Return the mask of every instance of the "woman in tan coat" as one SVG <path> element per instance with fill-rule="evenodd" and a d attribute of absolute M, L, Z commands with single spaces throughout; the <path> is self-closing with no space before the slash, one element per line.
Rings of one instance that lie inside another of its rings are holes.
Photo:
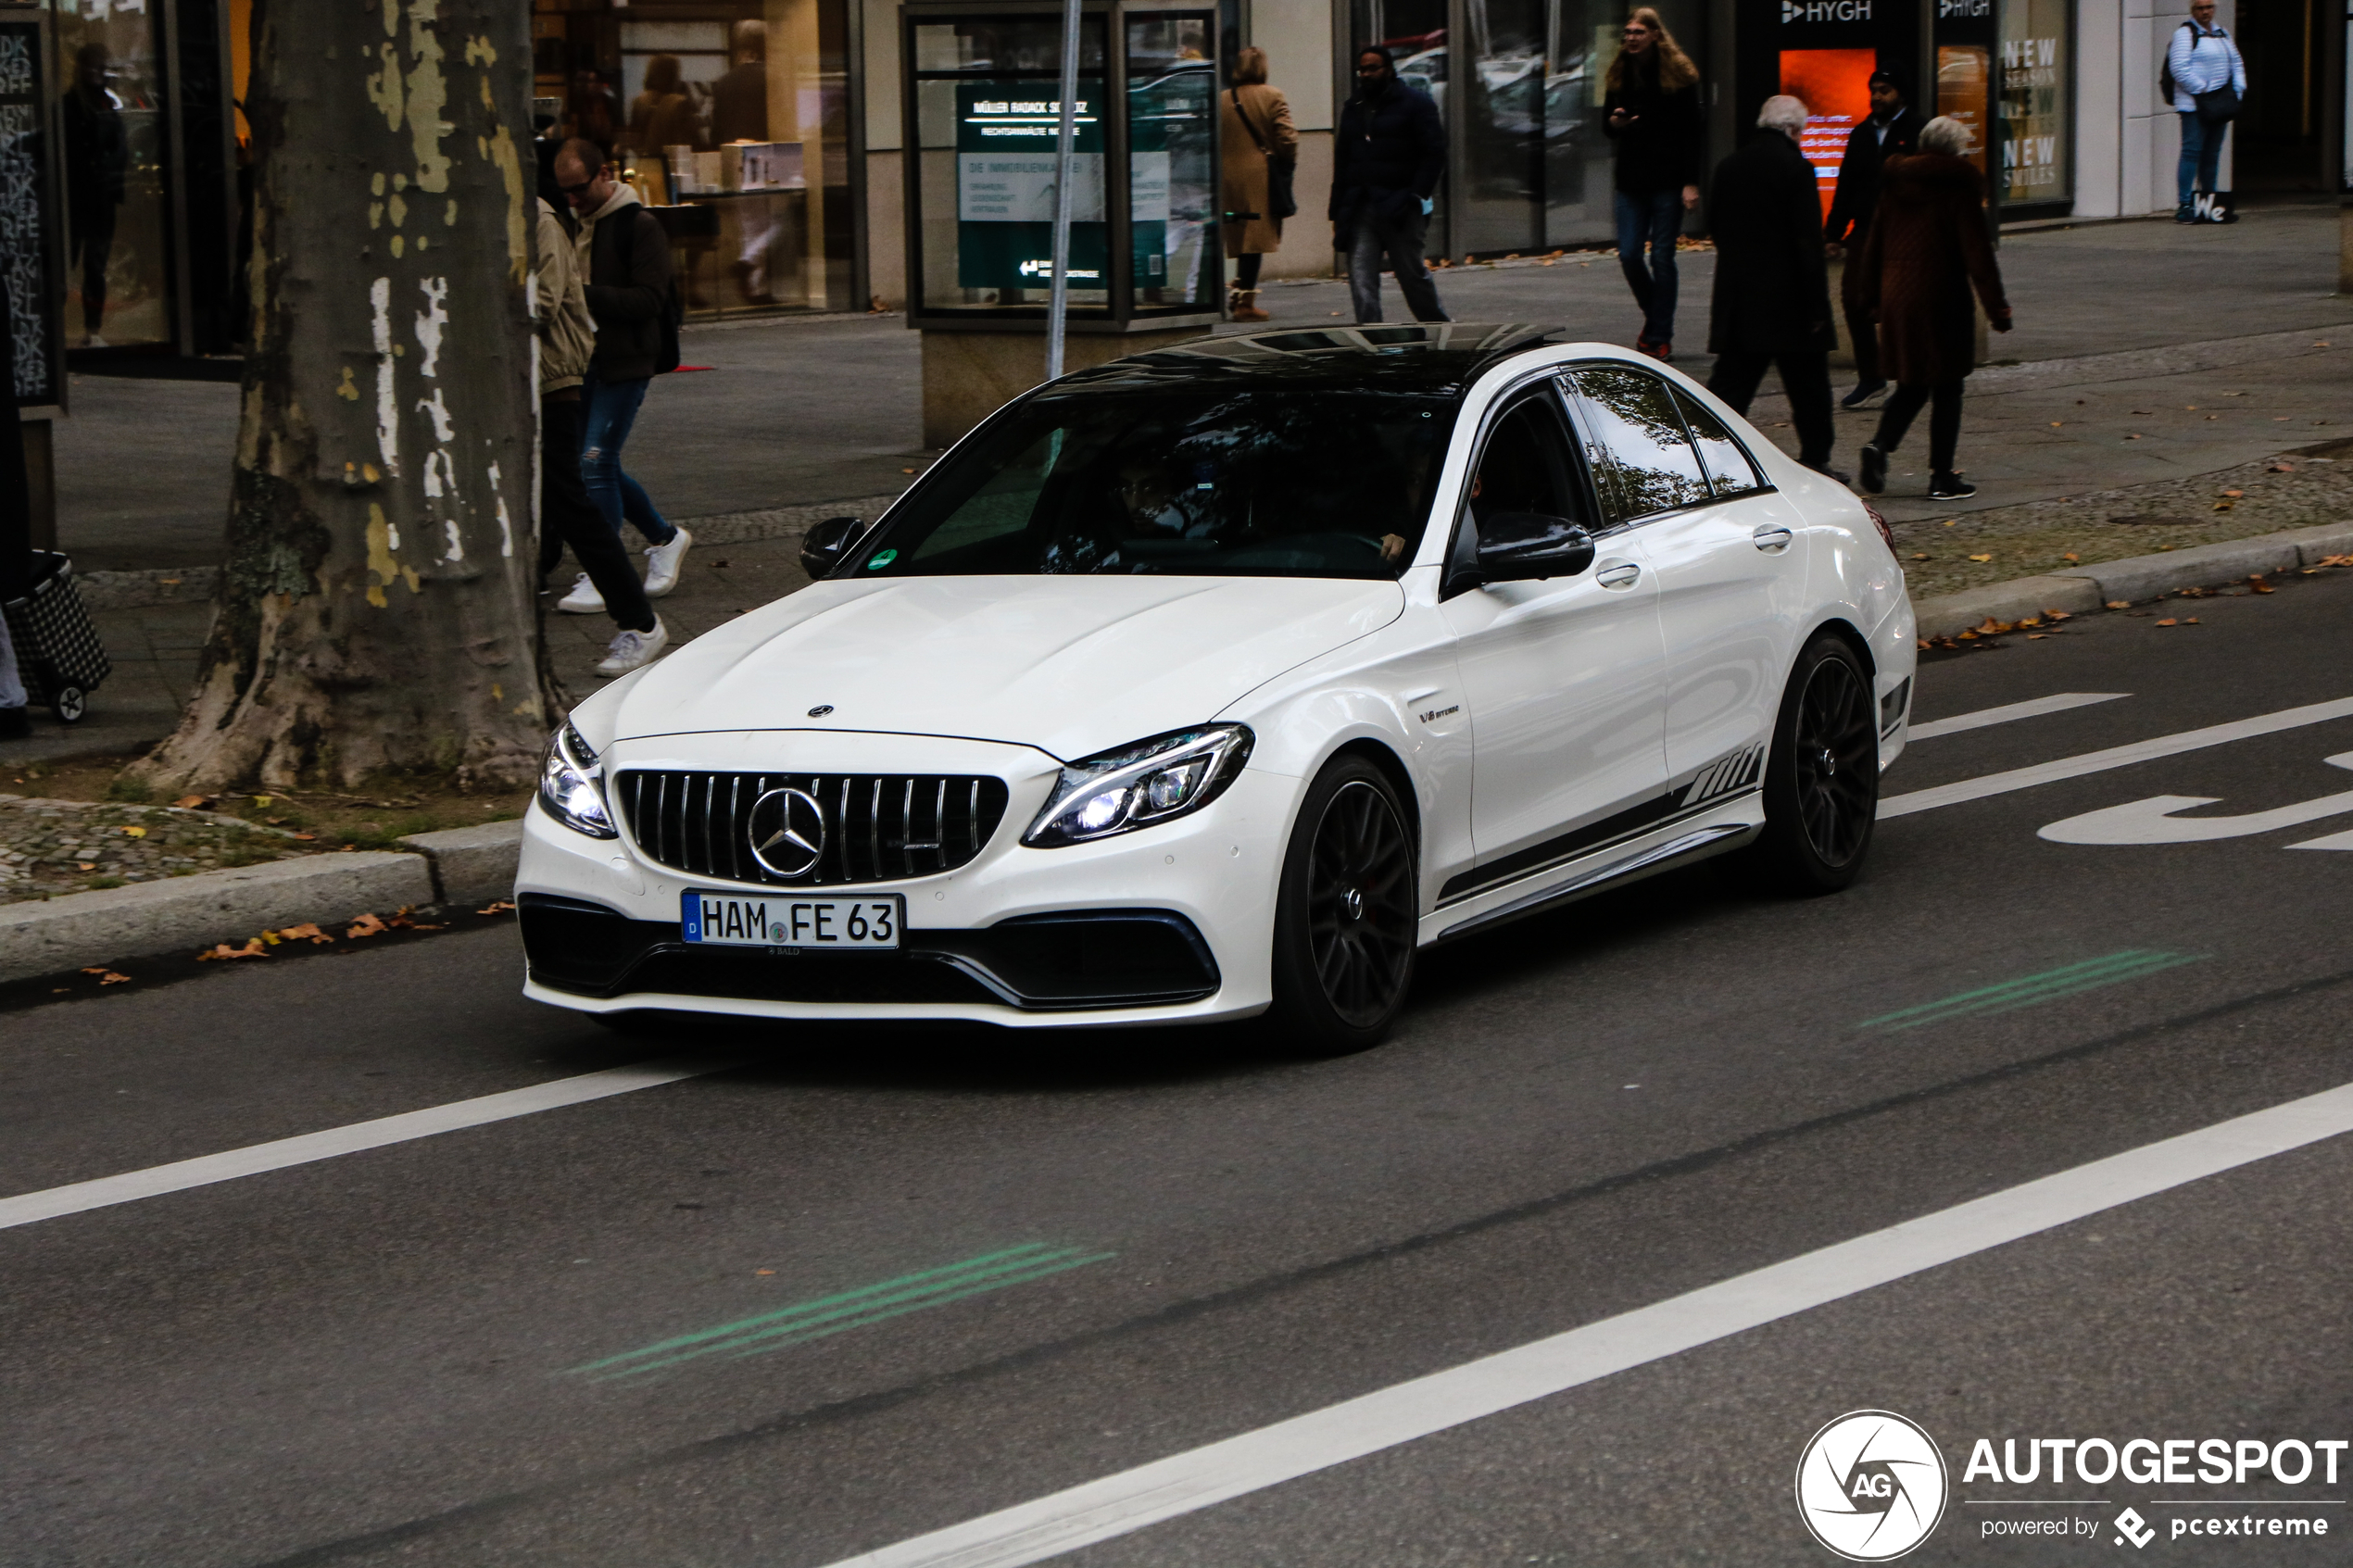
<path fill-rule="evenodd" d="M 643 89 L 632 104 L 623 143 L 629 151 L 658 157 L 671 145 L 700 146 L 699 126 L 691 99 L 683 89 L 681 64 L 675 56 L 661 53 L 648 59 Z"/>
<path fill-rule="evenodd" d="M 1974 370 L 1975 331 L 1972 289 L 1995 332 L 2009 332 L 2013 321 L 1985 221 L 1986 185 L 1977 168 L 1964 157 L 1968 130 L 1954 119 L 1940 117 L 1920 129 L 1918 156 L 1887 160 L 1878 208 L 1859 261 L 1858 301 L 1879 323 L 1883 372 L 1898 384 L 1882 411 L 1877 433 L 1861 453 L 1861 484 L 1874 494 L 1884 489 L 1889 458 L 1923 406 L 1931 402 L 1930 498 L 1964 499 L 1976 492 L 1955 467 L 1965 378 Z"/>
<path fill-rule="evenodd" d="M 1296 164 L 1298 139 L 1284 94 L 1267 84 L 1268 60 L 1263 48 L 1245 47 L 1238 54 L 1231 90 L 1221 97 L 1221 194 L 1224 253 L 1238 258 L 1237 281 L 1228 301 L 1230 317 L 1236 320 L 1265 321 L 1270 315 L 1256 305 L 1261 257 L 1280 248 L 1282 219 L 1273 210 L 1269 163 L 1282 165 L 1286 174 Z"/>

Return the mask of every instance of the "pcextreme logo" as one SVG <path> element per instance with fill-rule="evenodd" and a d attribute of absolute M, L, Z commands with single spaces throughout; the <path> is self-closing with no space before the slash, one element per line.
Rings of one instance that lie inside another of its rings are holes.
<path fill-rule="evenodd" d="M 1949 1476 L 1938 1446 L 1919 1425 L 1894 1412 L 1868 1410 L 1850 1412 L 1825 1424 L 1805 1447 L 1797 1469 L 1794 1490 L 1801 1517 L 1815 1538 L 1834 1554 L 1853 1562 L 1880 1562 L 1902 1557 L 1931 1536 L 1944 1512 L 1949 1496 Z"/>

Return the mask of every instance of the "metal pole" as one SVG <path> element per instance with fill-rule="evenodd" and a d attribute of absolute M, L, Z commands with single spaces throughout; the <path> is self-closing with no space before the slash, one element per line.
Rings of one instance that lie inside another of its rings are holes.
<path fill-rule="evenodd" d="M 1051 273 L 1045 374 L 1048 381 L 1061 377 L 1063 369 L 1072 209 L 1072 182 L 1076 130 L 1076 96 L 1078 85 L 1081 14 L 1081 0 L 1066 0 L 1063 21 L 1057 147 L 1056 206 L 1052 234 Z"/>

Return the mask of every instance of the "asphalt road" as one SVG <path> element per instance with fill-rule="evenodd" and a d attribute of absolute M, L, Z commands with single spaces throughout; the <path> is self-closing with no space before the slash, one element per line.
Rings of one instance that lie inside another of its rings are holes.
<path fill-rule="evenodd" d="M 259 965 L 0 1017 L 0 1193 L 21 1194 L 647 1060 L 739 1052 L 743 1068 L 38 1222 L 0 1232 L 0 1564 L 283 1568 L 296 1563 L 814 1568 L 1707 1286 L 1905 1221 L 2353 1082 L 2353 855 L 2285 847 L 2353 828 L 2353 797 L 2301 824 L 2186 844 L 2054 843 L 2044 826 L 2154 796 L 2215 797 L 2204 815 L 2263 812 L 2353 790 L 2353 714 L 1886 818 L 1865 881 L 1814 903 L 1759 901 L 1702 867 L 1432 955 L 1400 1035 L 1378 1052 L 1321 1064 L 1269 1060 L 1246 1034 L 731 1034 L 714 1024 L 635 1043 L 522 1001 L 508 930 Z M 2353 1439 L 2353 1140 L 2334 1138 L 2256 1161 L 1947 1262 L 1068 1554 L 1090 1566 L 1823 1563 L 1791 1496 L 1801 1449 L 1823 1424 L 1858 1408 L 1900 1411 L 1933 1435 L 1951 1471 L 1951 1507 L 1912 1562 L 1976 1564 L 2138 1559 L 2115 1535 L 2126 1505 L 2158 1529 L 2145 1551 L 2177 1562 L 2344 1563 L 2353 1456 L 2325 1483 L 2040 1485 L 1963 1477 L 1976 1438 Z M 2070 692 L 2128 696 L 1921 740 L 1887 780 L 1896 796 L 2352 696 L 2350 574 L 2071 624 L 2057 635 L 1930 659 L 1917 712 L 1931 721 Z M 2327 1537 L 2174 1538 L 2172 1522 L 2224 1513 L 2328 1520 Z M 2065 1539 L 1987 1535 L 1992 1519 L 2088 1520 Z"/>

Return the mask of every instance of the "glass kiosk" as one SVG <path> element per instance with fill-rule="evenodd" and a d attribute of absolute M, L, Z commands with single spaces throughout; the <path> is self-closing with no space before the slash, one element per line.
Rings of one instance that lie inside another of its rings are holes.
<path fill-rule="evenodd" d="M 1042 381 L 1056 192 L 1062 8 L 915 3 L 903 11 L 907 165 L 908 323 L 924 333 L 925 445 L 947 445 L 1009 398 Z M 1221 319 L 1223 260 L 1219 246 L 1215 10 L 1129 3 L 1088 4 L 1083 15 L 1074 159 L 1066 370 L 1203 334 Z"/>

